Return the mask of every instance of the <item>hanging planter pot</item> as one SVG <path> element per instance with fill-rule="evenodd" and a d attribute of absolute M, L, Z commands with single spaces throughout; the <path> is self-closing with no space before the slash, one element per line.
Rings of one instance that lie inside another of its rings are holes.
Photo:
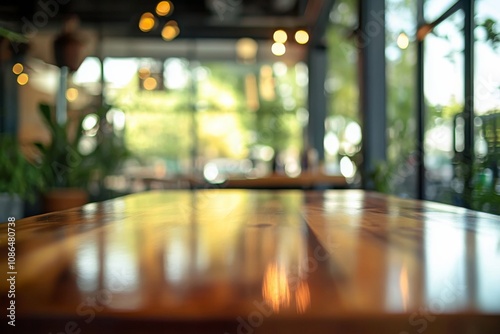
<path fill-rule="evenodd" d="M 66 67 L 72 72 L 77 71 L 83 61 L 85 57 L 85 41 L 80 35 L 75 32 L 64 32 L 55 39 L 54 44 L 54 54 L 56 65 L 59 67 Z"/>

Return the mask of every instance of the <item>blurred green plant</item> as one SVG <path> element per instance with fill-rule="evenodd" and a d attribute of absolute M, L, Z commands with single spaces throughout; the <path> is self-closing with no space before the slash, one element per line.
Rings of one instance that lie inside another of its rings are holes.
<path fill-rule="evenodd" d="M 38 192 L 44 190 L 46 185 L 45 180 L 42 176 L 41 170 L 38 168 L 25 157 L 21 150 L 17 139 L 11 135 L 1 135 L 0 138 L 0 193 L 7 193 L 10 195 L 17 195 L 22 199 L 32 202 L 34 201 Z"/>
<path fill-rule="evenodd" d="M 102 185 L 104 177 L 113 173 L 130 154 L 122 140 L 116 136 L 106 119 L 106 115 L 112 106 L 106 105 L 98 108 L 94 113 L 97 120 L 91 130 L 84 128 L 85 115 L 82 113 L 77 117 L 76 122 L 68 122 L 64 124 L 57 123 L 49 105 L 40 104 L 40 113 L 52 136 L 50 143 L 35 143 L 41 154 L 41 169 L 45 180 L 48 186 L 54 188 L 63 188 L 72 187 L 88 189 L 91 182 L 95 181 Z M 89 152 L 82 153 L 82 139 L 89 139 L 95 142 L 95 147 Z M 73 125 L 76 125 L 76 131 L 71 131 Z M 91 137 L 87 136 L 88 132 L 92 132 Z"/>

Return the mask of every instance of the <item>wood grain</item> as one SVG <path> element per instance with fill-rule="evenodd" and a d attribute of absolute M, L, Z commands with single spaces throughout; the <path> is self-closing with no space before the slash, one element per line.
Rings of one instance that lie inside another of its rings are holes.
<path fill-rule="evenodd" d="M 435 203 L 406 200 L 358 190 L 332 190 L 323 192 L 226 190 L 228 189 L 191 191 L 180 190 L 148 192 L 16 221 L 16 333 L 280 333 L 500 333 L 500 217 Z M 7 268 L 7 225 L 0 224 L 0 268 Z M 1 283 L 1 309 L 6 310 L 8 285 Z M 8 322 L 3 318 L 0 329 Z"/>

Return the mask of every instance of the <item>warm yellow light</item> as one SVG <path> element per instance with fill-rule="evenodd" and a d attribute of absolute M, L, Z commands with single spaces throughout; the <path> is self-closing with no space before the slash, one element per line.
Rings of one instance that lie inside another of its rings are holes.
<path fill-rule="evenodd" d="M 398 47 L 402 49 L 406 49 L 409 45 L 409 39 L 407 35 L 403 32 L 401 33 L 400 33 L 397 39 L 397 43 Z"/>
<path fill-rule="evenodd" d="M 273 35 L 273 38 L 276 43 L 282 43 L 282 44 L 286 42 L 287 40 L 287 33 L 283 30 L 276 30 Z"/>
<path fill-rule="evenodd" d="M 259 105 L 258 86 L 256 76 L 253 74 L 247 74 L 245 78 L 245 85 L 246 103 L 248 108 L 252 111 L 256 111 L 259 109 Z"/>
<path fill-rule="evenodd" d="M 161 34 L 163 39 L 169 41 L 174 39 L 175 37 L 176 32 L 174 27 L 166 25 L 162 30 L 162 32 Z"/>
<path fill-rule="evenodd" d="M 176 21 L 172 20 L 168 22 L 167 22 L 163 29 L 161 34 L 163 39 L 167 41 L 171 41 L 172 40 L 178 36 L 180 32 L 180 30 Z"/>
<path fill-rule="evenodd" d="M 12 69 L 13 73 L 17 75 L 23 72 L 24 68 L 22 64 L 21 63 L 17 63 L 13 65 Z"/>
<path fill-rule="evenodd" d="M 149 74 L 151 74 L 149 69 L 147 68 L 140 68 L 138 72 L 141 79 L 145 79 L 151 75 Z"/>
<path fill-rule="evenodd" d="M 154 16 L 152 13 L 146 12 L 141 17 L 139 24 L 139 29 L 144 32 L 148 32 L 152 30 L 154 27 L 156 23 L 156 21 Z"/>
<path fill-rule="evenodd" d="M 280 43 L 274 43 L 272 46 L 271 50 L 273 54 L 277 56 L 281 56 L 285 54 L 286 50 L 286 48 L 284 44 Z"/>
<path fill-rule="evenodd" d="M 172 1 L 161 1 L 157 4 L 156 9 L 156 13 L 160 16 L 166 16 L 170 14 L 173 10 L 173 4 L 170 2 Z"/>
<path fill-rule="evenodd" d="M 67 100 L 71 102 L 75 101 L 78 97 L 78 90 L 75 88 L 68 88 L 66 92 L 66 96 Z"/>
<path fill-rule="evenodd" d="M 143 85 L 146 90 L 153 90 L 157 87 L 157 83 L 156 79 L 152 77 L 149 77 L 144 80 Z"/>
<path fill-rule="evenodd" d="M 238 56 L 241 60 L 254 60 L 256 56 L 258 50 L 258 46 L 257 42 L 253 39 L 249 38 L 242 38 L 237 41 L 236 46 L 236 52 Z"/>
<path fill-rule="evenodd" d="M 271 66 L 267 65 L 263 65 L 260 69 L 260 76 L 259 93 L 262 98 L 267 101 L 273 101 L 275 98 L 275 84 L 273 76 L 273 71 Z"/>
<path fill-rule="evenodd" d="M 295 39 L 297 43 L 302 44 L 306 44 L 309 40 L 309 34 L 304 30 L 298 30 L 295 34 Z"/>
<path fill-rule="evenodd" d="M 29 79 L 29 78 L 28 74 L 24 73 L 22 73 L 17 77 L 17 81 L 19 85 L 24 85 L 28 83 Z"/>

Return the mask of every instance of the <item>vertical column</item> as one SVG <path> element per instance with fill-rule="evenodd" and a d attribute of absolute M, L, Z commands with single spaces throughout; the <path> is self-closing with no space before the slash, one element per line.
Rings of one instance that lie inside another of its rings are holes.
<path fill-rule="evenodd" d="M 0 104 L 0 133 L 5 133 L 15 135 L 17 134 L 18 122 L 18 87 L 15 76 L 12 72 L 12 67 L 15 62 L 16 61 L 8 60 L 0 64 Z"/>
<path fill-rule="evenodd" d="M 362 167 L 363 185 L 364 189 L 373 189 L 374 187 L 371 177 L 377 163 L 386 160 L 386 84 L 385 61 L 385 0 L 360 0 L 360 30 L 358 35 L 360 67 L 361 114 L 363 122 L 363 163 Z"/>
<path fill-rule="evenodd" d="M 424 91 L 424 46 L 425 30 L 422 30 L 422 34 L 417 33 L 418 40 L 417 43 L 417 113 L 416 117 L 417 123 L 417 149 L 419 153 L 417 157 L 418 161 L 417 180 L 417 198 L 421 200 L 425 199 L 425 186 L 426 182 L 425 177 L 425 160 L 424 162 L 425 154 L 424 148 L 425 128 L 425 115 L 426 109 Z M 417 5 L 417 22 L 419 31 L 424 28 L 425 23 L 423 11 L 424 0 L 418 0 Z"/>
<path fill-rule="evenodd" d="M 326 78 L 327 68 L 327 52 L 325 46 L 314 46 L 309 49 L 308 61 L 309 75 L 308 100 L 309 113 L 308 134 L 308 146 L 315 149 L 317 151 L 319 161 L 324 161 L 324 143 L 325 129 L 326 107 L 327 106 L 324 86 Z"/>
<path fill-rule="evenodd" d="M 472 165 L 474 161 L 474 30 L 475 26 L 474 19 L 474 0 L 463 0 L 463 8 L 465 16 L 464 27 L 464 41 L 465 45 L 464 50 L 464 99 L 465 97 L 464 114 L 463 112 L 465 126 L 464 137 L 464 150 L 463 155 L 464 159 L 463 164 L 469 167 L 465 174 L 464 183 L 465 184 L 464 191 L 465 206 L 470 208 L 472 199 L 473 184 L 471 184 L 472 174 Z"/>

